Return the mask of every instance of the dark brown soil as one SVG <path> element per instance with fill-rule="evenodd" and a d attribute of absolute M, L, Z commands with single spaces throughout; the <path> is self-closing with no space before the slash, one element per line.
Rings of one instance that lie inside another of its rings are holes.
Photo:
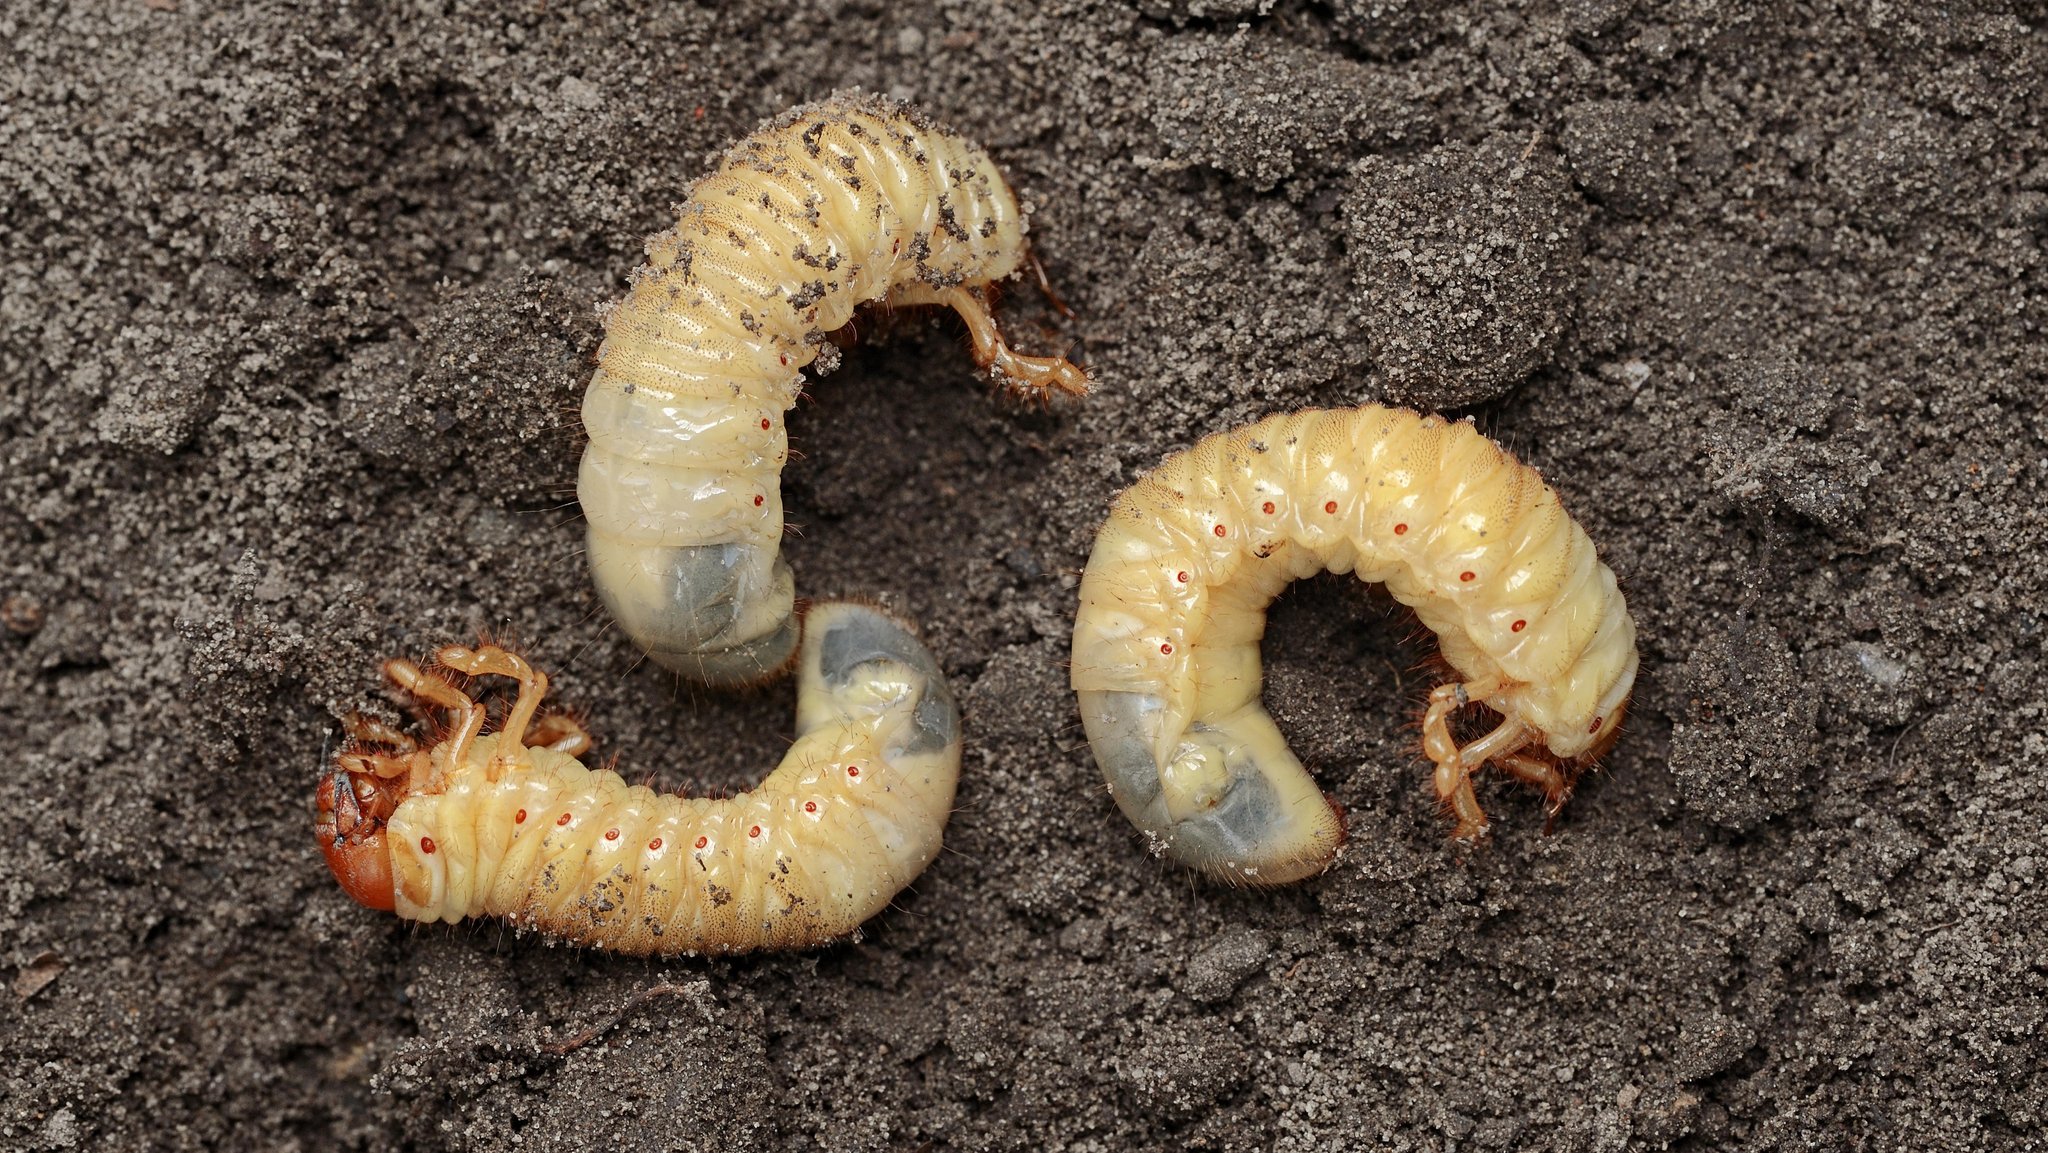
<path fill-rule="evenodd" d="M 1117 5 L 844 4 L 726 12 L 568 4 L 308 6 L 129 0 L 0 9 L 0 745 L 1 1148 L 16 1149 L 1524 1150 L 2033 1148 L 2047 1119 L 2048 690 L 2043 673 L 2048 381 L 2048 8 L 2026 5 L 1163 0 Z M 919 623 L 963 700 L 970 743 L 947 855 L 857 943 L 804 955 L 658 963 L 548 947 L 487 924 L 417 929 L 348 902 L 309 835 L 310 797 L 341 713 L 382 701 L 375 663 L 483 632 L 521 642 L 629 772 L 683 788 L 743 789 L 775 761 L 791 722 L 788 686 L 737 699 L 677 686 L 608 631 L 578 557 L 576 406 L 608 301 L 709 156 L 786 106 L 855 84 L 912 98 L 992 150 L 1033 205 L 1036 248 L 1077 321 L 1020 286 L 1006 316 L 1026 349 L 1084 343 L 1099 393 L 1050 413 L 1005 411 L 977 382 L 955 322 L 910 315 L 849 356 L 796 417 L 789 552 L 805 594 L 874 596 Z M 1496 838 L 1475 853 L 1447 845 L 1412 732 L 1430 650 L 1403 614 L 1336 577 L 1301 584 L 1273 612 L 1266 698 L 1306 761 L 1351 814 L 1354 842 L 1327 877 L 1274 893 L 1220 890 L 1152 860 L 1108 801 L 1080 734 L 1064 665 L 1076 574 L 1109 497 L 1201 434 L 1289 408 L 1391 398 L 1465 411 L 1549 476 L 1625 582 L 1645 660 L 1631 730 L 1548 837 L 1537 797 L 1489 783 Z"/>

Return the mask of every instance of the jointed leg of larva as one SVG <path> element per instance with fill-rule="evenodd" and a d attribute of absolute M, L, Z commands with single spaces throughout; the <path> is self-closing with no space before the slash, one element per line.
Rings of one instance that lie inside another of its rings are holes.
<path fill-rule="evenodd" d="M 1572 785 L 1570 778 L 1559 764 L 1520 753 L 1512 753 L 1493 757 L 1493 764 L 1517 778 L 1544 791 L 1546 812 L 1553 821 L 1571 795 Z"/>
<path fill-rule="evenodd" d="M 549 678 L 522 658 L 494 645 L 485 645 L 473 650 L 462 646 L 446 646 L 436 655 L 441 664 L 469 675 L 500 675 L 519 681 L 519 692 L 501 727 L 498 754 L 486 769 L 488 778 L 496 781 L 499 771 L 515 762 L 524 746 L 540 744 L 576 755 L 589 747 L 588 734 L 573 719 L 557 714 L 535 723 L 537 711 L 548 690 Z"/>
<path fill-rule="evenodd" d="M 581 723 L 567 713 L 552 713 L 538 717 L 527 734 L 525 743 L 530 747 L 543 747 L 574 757 L 581 757 L 593 746 L 593 739 Z"/>
<path fill-rule="evenodd" d="M 531 746 L 546 747 L 573 756 L 581 756 L 594 743 L 581 724 L 565 713 L 534 717 L 548 689 L 548 677 L 517 656 L 491 645 L 475 650 L 451 645 L 435 655 L 440 664 L 468 675 L 503 675 L 520 681 L 520 691 L 502 729 L 509 737 L 500 750 Z M 451 711 L 453 730 L 447 764 L 460 765 L 485 723 L 486 710 L 457 688 L 409 661 L 393 660 L 384 666 L 388 677 L 401 688 L 427 704 Z M 395 745 L 403 755 L 351 754 L 346 759 L 355 762 L 351 768 L 389 779 L 424 761 L 414 739 L 374 719 L 352 716 L 347 723 L 353 738 Z M 494 781 L 501 765 L 494 763 L 485 770 Z"/>
<path fill-rule="evenodd" d="M 1433 691 L 1423 723 L 1424 751 L 1436 765 L 1435 786 L 1440 798 L 1450 806 L 1458 821 L 1453 836 L 1460 839 L 1475 838 L 1485 833 L 1488 822 L 1471 786 L 1471 775 L 1490 759 L 1518 774 L 1524 758 L 1511 758 L 1516 764 L 1508 765 L 1511 756 L 1534 739 L 1535 734 L 1518 720 L 1506 719 L 1492 732 L 1460 750 L 1449 730 L 1449 717 L 1464 706 L 1484 702 L 1501 688 L 1497 679 L 1442 685 Z"/>
<path fill-rule="evenodd" d="M 471 676 L 490 675 L 504 676 L 519 681 L 518 694 L 500 730 L 507 741 L 523 745 L 527 729 L 548 689 L 549 680 L 546 674 L 534 668 L 522 658 L 494 645 L 485 645 L 475 649 L 459 646 L 446 646 L 435 657 L 443 665 Z"/>
<path fill-rule="evenodd" d="M 414 752 L 418 747 L 415 739 L 383 721 L 357 713 L 351 712 L 342 722 L 352 742 L 362 744 L 380 744 L 392 747 L 402 754 Z"/>
<path fill-rule="evenodd" d="M 453 646 L 443 649 L 438 656 L 441 663 L 470 675 L 501 675 L 520 681 L 519 693 L 501 729 L 507 740 L 529 747 L 543 747 L 578 757 L 593 745 L 592 737 L 579 721 L 564 713 L 536 714 L 549 688 L 549 677 L 518 656 L 496 646 L 484 646 L 476 650 Z"/>
<path fill-rule="evenodd" d="M 423 670 L 411 661 L 397 659 L 386 662 L 384 669 L 387 677 L 400 688 L 426 704 L 447 710 L 451 715 L 453 734 L 447 743 L 449 765 L 459 765 L 465 759 L 469 748 L 480 733 L 485 719 L 485 709 L 467 695 L 446 681 Z M 432 789 L 433 782 L 415 782 L 418 787 Z"/>
<path fill-rule="evenodd" d="M 344 771 L 371 775 L 387 781 L 408 772 L 418 762 L 418 744 L 412 737 L 381 721 L 352 712 L 343 721 L 351 743 L 340 755 L 338 763 Z M 394 753 L 369 752 L 369 746 L 383 745 L 395 749 Z"/>
<path fill-rule="evenodd" d="M 1027 256 L 1039 290 L 1053 308 L 1063 317 L 1071 321 L 1077 318 L 1075 313 L 1052 287 L 1042 264 L 1034 252 Z"/>
<path fill-rule="evenodd" d="M 984 289 L 960 286 L 938 289 L 920 282 L 901 286 L 890 293 L 889 304 L 901 306 L 937 305 L 953 309 L 967 325 L 976 362 L 991 369 L 999 381 L 1021 395 L 1028 394 L 1043 399 L 1055 392 L 1076 396 L 1085 394 L 1089 386 L 1084 370 L 1062 358 L 1025 356 L 1012 351 L 1005 343 L 989 308 Z"/>

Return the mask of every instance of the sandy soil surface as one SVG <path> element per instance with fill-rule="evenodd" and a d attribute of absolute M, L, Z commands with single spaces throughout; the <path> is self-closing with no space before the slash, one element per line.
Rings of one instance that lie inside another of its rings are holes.
<path fill-rule="evenodd" d="M 729 12 L 568 4 L 296 7 L 129 0 L 73 10 L 11 2 L 0 19 L 0 400 L 0 1146 L 9 1149 L 1760 1149 L 2033 1148 L 2048 1112 L 2044 609 L 2048 10 L 1998 5 L 1162 0 L 1136 4 L 826 4 Z M 776 760 L 790 724 L 791 688 L 732 698 L 677 685 L 606 628 L 578 556 L 576 408 L 607 302 L 708 157 L 787 105 L 856 84 L 914 99 L 991 149 L 1035 208 L 1036 249 L 1078 320 L 1020 289 L 1006 311 L 1025 348 L 1085 343 L 1098 394 L 1050 413 L 1005 411 L 976 380 L 956 322 L 922 314 L 879 327 L 795 416 L 788 549 L 804 593 L 877 597 L 919 623 L 963 702 L 970 743 L 947 855 L 857 943 L 803 955 L 659 963 L 557 948 L 484 924 L 416 929 L 348 902 L 313 848 L 309 799 L 343 712 L 385 704 L 375 663 L 483 632 L 519 640 L 630 773 L 687 789 L 743 789 Z M 1266 699 L 1308 765 L 1350 812 L 1354 841 L 1326 877 L 1277 892 L 1227 891 L 1153 861 L 1102 793 L 1065 680 L 1075 578 L 1108 497 L 1199 435 L 1287 408 L 1384 398 L 1466 412 L 1549 476 L 1625 582 L 1645 660 L 1631 729 L 1548 837 L 1537 797 L 1488 783 L 1496 837 L 1474 853 L 1447 844 L 1412 730 L 1431 652 L 1404 612 L 1336 577 L 1298 584 L 1273 611 Z"/>

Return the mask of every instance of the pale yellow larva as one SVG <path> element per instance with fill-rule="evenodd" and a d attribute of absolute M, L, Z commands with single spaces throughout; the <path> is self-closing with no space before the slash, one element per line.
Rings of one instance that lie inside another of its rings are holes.
<path fill-rule="evenodd" d="M 631 637 L 662 664 L 709 684 L 757 683 L 783 668 L 797 644 L 793 575 L 778 553 L 784 526 L 779 477 L 789 451 L 783 420 L 827 334 L 847 323 L 862 303 L 952 307 L 966 322 L 977 360 L 1013 392 L 1036 397 L 1086 391 L 1085 373 L 1063 359 L 1023 357 L 1004 346 L 988 308 L 989 287 L 1016 272 L 1026 259 L 1024 215 L 988 154 L 896 102 L 872 95 L 842 94 L 792 111 L 732 147 L 716 170 L 694 185 L 675 228 L 652 239 L 631 293 L 612 311 L 582 412 L 590 440 L 578 478 L 593 578 L 608 608 Z"/>
<path fill-rule="evenodd" d="M 1463 680 L 1435 689 L 1423 720 L 1423 749 L 1436 765 L 1435 786 L 1463 839 L 1481 836 L 1488 826 L 1470 779 L 1487 762 L 1544 790 L 1553 815 L 1564 802 L 1579 772 L 1612 744 L 1624 715 L 1637 665 L 1633 624 L 1610 570 L 1540 476 L 1467 424 L 1396 408 L 1368 407 L 1281 415 L 1211 437 L 1170 458 L 1119 497 L 1097 537 L 1082 583 L 1072 650 L 1072 678 L 1092 748 L 1122 811 L 1169 857 L 1239 884 L 1278 884 L 1319 873 L 1334 859 L 1343 837 L 1342 818 L 1295 759 L 1261 702 L 1260 647 L 1267 604 L 1291 581 L 1326 569 L 1382 583 L 1438 636 L 1443 657 Z M 1485 704 L 1503 717 L 1492 733 L 1460 748 L 1449 731 L 1449 716 L 1468 704 Z"/>
<path fill-rule="evenodd" d="M 921 873 L 939 851 L 962 758 L 958 712 L 942 673 L 907 629 L 871 607 L 839 603 L 816 606 L 806 614 L 798 666 L 797 738 L 777 769 L 753 791 L 720 801 L 659 794 L 576 760 L 590 740 L 572 720 L 537 714 L 548 678 L 496 647 L 442 649 L 440 663 L 463 673 L 516 677 L 521 691 L 499 732 L 483 735 L 484 709 L 454 686 L 406 661 L 386 665 L 393 680 L 424 703 L 451 712 L 447 737 L 425 748 L 386 726 L 354 719 L 351 743 L 318 791 L 316 837 L 343 889 L 363 904 L 425 923 L 494 915 L 565 941 L 639 954 L 712 954 L 808 947 L 847 937 Z"/>

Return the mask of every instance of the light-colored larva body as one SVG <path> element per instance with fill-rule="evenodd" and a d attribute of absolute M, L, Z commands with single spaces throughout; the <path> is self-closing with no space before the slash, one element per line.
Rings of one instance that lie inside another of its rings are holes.
<path fill-rule="evenodd" d="M 548 678 L 499 648 L 443 649 L 441 663 L 464 673 L 516 676 L 521 691 L 500 732 L 482 736 L 483 709 L 453 686 L 405 661 L 386 665 L 395 683 L 453 715 L 450 736 L 426 749 L 383 726 L 356 719 L 353 742 L 320 790 L 317 837 L 344 889 L 361 902 L 424 923 L 495 915 L 562 940 L 637 954 L 708 954 L 815 946 L 848 936 L 923 871 L 939 850 L 962 756 L 957 710 L 942 674 L 924 648 L 898 623 L 866 606 L 828 603 L 808 612 L 799 660 L 798 737 L 778 768 L 755 790 L 721 801 L 656 793 L 575 759 L 590 741 L 575 723 L 560 716 L 535 717 Z"/>
<path fill-rule="evenodd" d="M 1469 425 L 1402 409 L 1369 407 L 1292 413 L 1212 436 L 1170 458 L 1119 497 L 1097 538 L 1081 585 L 1071 670 L 1090 742 L 1120 808 L 1165 854 L 1217 877 L 1243 883 L 1282 883 L 1318 873 L 1333 860 L 1343 836 L 1342 820 L 1297 761 L 1259 700 L 1266 606 L 1289 582 L 1327 569 L 1383 584 L 1437 635 L 1443 657 L 1464 680 L 1437 688 L 1423 722 L 1424 749 L 1436 764 L 1435 788 L 1456 817 L 1458 837 L 1478 837 L 1487 827 L 1469 777 L 1486 762 L 1544 788 L 1554 814 L 1580 771 L 1617 736 L 1637 666 L 1633 625 L 1612 574 L 1543 479 Z M 1451 713 L 1482 702 L 1504 718 L 1491 734 L 1459 749 L 1448 730 Z"/>
<path fill-rule="evenodd" d="M 784 525 L 779 476 L 789 452 L 783 421 L 825 339 L 866 303 L 949 306 L 966 320 L 978 360 L 1011 389 L 1037 396 L 1085 391 L 1085 374 L 1062 359 L 1022 357 L 1004 346 L 987 307 L 988 286 L 1015 273 L 1026 259 L 1024 215 L 987 153 L 890 100 L 843 93 L 790 113 L 735 145 L 715 171 L 694 185 L 675 228 L 652 239 L 631 293 L 612 311 L 582 412 L 590 438 L 578 479 L 593 577 L 605 603 L 630 636 L 662 664 L 710 684 L 744 684 L 766 679 L 786 663 L 797 642 L 793 576 L 778 554 Z"/>

